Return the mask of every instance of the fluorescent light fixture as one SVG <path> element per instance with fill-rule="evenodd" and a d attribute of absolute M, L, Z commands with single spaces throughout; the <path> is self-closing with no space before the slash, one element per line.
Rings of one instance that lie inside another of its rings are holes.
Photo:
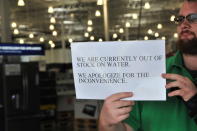
<path fill-rule="evenodd" d="M 87 31 L 90 32 L 94 31 L 93 30 L 93 28 L 89 26 L 88 28 L 87 26 Z"/>
<path fill-rule="evenodd" d="M 91 40 L 93 41 L 95 39 L 94 36 L 91 36 L 90 39 Z"/>
<path fill-rule="evenodd" d="M 93 24 L 92 20 L 88 20 L 88 25 L 93 25 Z"/>
<path fill-rule="evenodd" d="M 147 32 L 148 34 L 152 34 L 153 32 L 150 28 Z"/>
<path fill-rule="evenodd" d="M 158 24 L 157 27 L 158 29 L 162 29 L 163 28 L 162 24 Z"/>
<path fill-rule="evenodd" d="M 113 37 L 115 40 L 118 36 L 115 32 L 112 37 Z"/>
<path fill-rule="evenodd" d="M 144 40 L 148 40 L 149 39 L 147 35 L 146 37 L 145 35 Z"/>
<path fill-rule="evenodd" d="M 173 15 L 170 17 L 170 21 L 172 21 L 173 22 L 175 18 L 175 15 Z"/>
<path fill-rule="evenodd" d="M 57 36 L 57 31 L 53 31 L 52 34 L 53 36 Z"/>
<path fill-rule="evenodd" d="M 150 9 L 150 6 L 149 2 L 146 2 L 144 6 L 144 9 Z"/>
<path fill-rule="evenodd" d="M 178 33 L 174 33 L 174 38 L 178 38 Z"/>
<path fill-rule="evenodd" d="M 125 27 L 129 28 L 130 26 L 131 28 L 131 24 L 128 22 L 126 22 Z"/>
<path fill-rule="evenodd" d="M 167 38 L 164 36 L 160 39 L 165 40 Z"/>
<path fill-rule="evenodd" d="M 98 10 L 96 10 L 95 15 L 96 17 L 100 17 L 101 16 L 101 12 Z"/>
<path fill-rule="evenodd" d="M 89 33 L 87 32 L 85 32 L 84 35 L 84 37 L 89 37 Z"/>
<path fill-rule="evenodd" d="M 120 28 L 119 31 L 119 33 L 124 33 L 124 29 L 122 28 Z"/>
<path fill-rule="evenodd" d="M 51 40 L 50 39 L 48 43 L 50 44 L 50 45 L 55 43 Z"/>
<path fill-rule="evenodd" d="M 29 36 L 29 38 L 34 38 L 34 34 L 32 33 L 30 33 Z"/>
<path fill-rule="evenodd" d="M 24 0 L 18 0 L 18 6 L 25 6 L 25 4 Z"/>
<path fill-rule="evenodd" d="M 50 20 L 51 23 L 56 23 L 56 19 L 53 17 L 51 17 Z"/>
<path fill-rule="evenodd" d="M 155 35 L 155 37 L 159 37 L 159 33 L 157 32 L 153 35 Z"/>
<path fill-rule="evenodd" d="M 19 42 L 20 44 L 24 44 L 24 39 L 20 39 Z"/>
<path fill-rule="evenodd" d="M 102 42 L 104 40 L 101 38 L 99 38 L 99 42 Z"/>
<path fill-rule="evenodd" d="M 138 14 L 135 13 L 132 15 L 133 19 L 138 19 Z"/>
<path fill-rule="evenodd" d="M 50 30 L 54 30 L 55 29 L 54 25 L 50 25 L 49 28 Z"/>
<path fill-rule="evenodd" d="M 72 43 L 74 41 L 72 40 L 74 39 L 70 38 L 68 39 L 69 43 Z"/>
<path fill-rule="evenodd" d="M 97 5 L 103 5 L 103 0 L 97 0 Z"/>
<path fill-rule="evenodd" d="M 54 9 L 51 5 L 49 8 L 48 6 L 48 13 L 54 13 Z"/>
<path fill-rule="evenodd" d="M 39 41 L 42 42 L 44 42 L 44 38 L 42 37 L 40 37 Z"/>
<path fill-rule="evenodd" d="M 11 25 L 12 28 L 16 28 L 17 26 L 16 22 L 12 22 Z"/>
<path fill-rule="evenodd" d="M 73 21 L 66 20 L 62 23 L 67 24 L 73 24 L 75 22 Z"/>
<path fill-rule="evenodd" d="M 20 34 L 19 33 L 19 30 L 18 29 L 14 29 L 13 33 L 16 35 Z"/>
<path fill-rule="evenodd" d="M 53 43 L 49 45 L 52 47 L 50 48 L 55 48 L 55 44 Z"/>

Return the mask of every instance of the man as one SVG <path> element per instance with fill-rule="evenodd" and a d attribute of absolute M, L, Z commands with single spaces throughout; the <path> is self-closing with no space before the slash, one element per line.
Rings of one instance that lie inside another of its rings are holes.
<path fill-rule="evenodd" d="M 135 106 L 133 101 L 125 101 L 121 99 L 124 98 L 131 97 L 136 94 L 126 92 L 114 94 L 107 98 L 105 101 L 100 114 L 99 123 L 99 130 L 102 131 L 197 131 L 197 70 L 197 0 L 188 0 L 184 2 L 182 8 L 180 9 L 179 16 L 174 20 L 178 23 L 177 30 L 179 37 L 178 43 L 179 50 L 176 55 L 167 59 L 167 74 L 162 74 L 163 78 L 167 79 L 166 89 L 168 94 L 167 101 L 159 101 L 135 102 Z"/>

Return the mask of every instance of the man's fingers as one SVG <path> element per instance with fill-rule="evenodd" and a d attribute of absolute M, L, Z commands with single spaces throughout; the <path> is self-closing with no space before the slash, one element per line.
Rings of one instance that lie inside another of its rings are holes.
<path fill-rule="evenodd" d="M 129 117 L 129 113 L 126 114 L 118 116 L 118 121 L 122 121 Z"/>
<path fill-rule="evenodd" d="M 185 77 L 182 76 L 177 74 L 162 74 L 162 76 L 163 78 L 172 80 L 183 81 L 185 80 Z"/>
<path fill-rule="evenodd" d="M 129 107 L 124 107 L 119 109 L 118 112 L 119 115 L 123 115 L 127 114 L 131 112 L 132 108 L 131 106 L 127 106 Z"/>
<path fill-rule="evenodd" d="M 119 108 L 123 107 L 130 106 L 134 105 L 134 101 L 121 100 L 119 101 L 114 102 L 114 108 Z"/>
<path fill-rule="evenodd" d="M 177 87 L 182 88 L 183 86 L 183 84 L 179 81 L 174 81 L 169 83 L 166 85 L 166 87 L 167 89 Z"/>
<path fill-rule="evenodd" d="M 111 101 L 115 101 L 125 98 L 132 97 L 133 95 L 133 93 L 131 92 L 120 92 L 122 93 L 117 93 L 112 95 L 107 98 L 107 100 Z"/>
<path fill-rule="evenodd" d="M 169 93 L 168 92 L 168 96 L 171 96 L 169 97 L 174 96 L 183 96 L 183 91 L 181 90 L 176 90 L 174 91 L 173 91 Z"/>

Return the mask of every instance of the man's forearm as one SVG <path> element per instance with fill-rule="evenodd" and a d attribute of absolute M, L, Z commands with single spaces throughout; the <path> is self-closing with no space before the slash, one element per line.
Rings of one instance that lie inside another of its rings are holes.
<path fill-rule="evenodd" d="M 99 131 L 135 131 L 133 129 L 124 123 L 121 122 L 121 123 L 114 125 L 109 126 L 105 125 L 99 124 Z"/>

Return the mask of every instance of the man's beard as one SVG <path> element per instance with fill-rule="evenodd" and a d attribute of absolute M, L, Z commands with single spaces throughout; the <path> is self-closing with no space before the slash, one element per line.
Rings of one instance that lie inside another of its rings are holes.
<path fill-rule="evenodd" d="M 189 33 L 192 33 L 194 36 L 194 38 L 186 40 L 179 39 L 177 42 L 177 46 L 180 51 L 184 54 L 191 55 L 197 55 L 197 39 L 196 35 L 192 32 Z"/>

